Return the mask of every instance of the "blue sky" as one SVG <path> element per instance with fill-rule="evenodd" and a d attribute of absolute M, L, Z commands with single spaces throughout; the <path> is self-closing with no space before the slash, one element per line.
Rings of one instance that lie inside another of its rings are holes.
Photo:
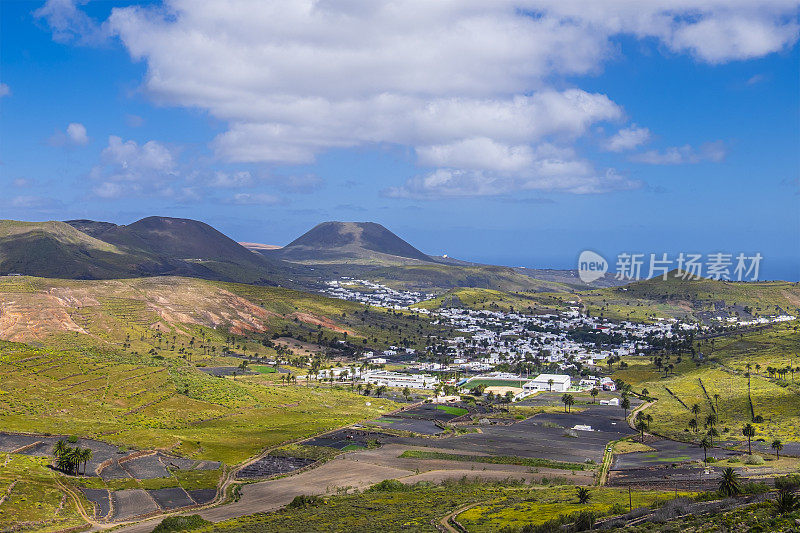
<path fill-rule="evenodd" d="M 378 221 L 426 252 L 491 263 L 572 269 L 581 250 L 592 249 L 611 259 L 618 253 L 762 253 L 762 278 L 800 279 L 800 61 L 797 2 L 680 2 L 653 2 L 640 10 L 612 0 L 599 9 L 583 9 L 580 2 L 415 3 L 297 2 L 282 10 L 264 2 L 75 2 L 61 1 L 0 3 L 0 185 L 0 217 L 29 220 L 89 218 L 125 224 L 152 214 L 202 219 L 238 240 L 284 244 L 322 220 Z"/>

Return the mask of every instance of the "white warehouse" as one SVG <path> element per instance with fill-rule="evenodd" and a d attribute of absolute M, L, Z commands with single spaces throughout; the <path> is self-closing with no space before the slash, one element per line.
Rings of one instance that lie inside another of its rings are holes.
<path fill-rule="evenodd" d="M 379 370 L 363 372 L 362 377 L 363 381 L 377 385 L 383 385 L 391 387 L 406 387 L 418 389 L 432 389 L 439 382 L 439 378 L 426 374 L 409 374 Z"/>
<path fill-rule="evenodd" d="M 565 392 L 571 387 L 571 379 L 569 375 L 546 374 L 540 374 L 539 376 L 527 382 L 523 386 L 523 390 L 527 392 L 548 391 L 561 392 Z"/>

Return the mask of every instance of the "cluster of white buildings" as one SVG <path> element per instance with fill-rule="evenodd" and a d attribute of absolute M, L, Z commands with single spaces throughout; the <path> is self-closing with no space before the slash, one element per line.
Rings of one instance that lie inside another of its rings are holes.
<path fill-rule="evenodd" d="M 790 315 L 779 315 L 777 316 L 772 316 L 760 317 L 750 320 L 742 320 L 738 317 L 734 316 L 726 317 L 719 316 L 714 318 L 717 320 L 733 326 L 746 326 L 793 321 L 797 319 L 797 317 Z"/>
<path fill-rule="evenodd" d="M 339 280 L 334 280 L 326 282 L 327 287 L 321 292 L 329 296 L 341 299 L 360 302 L 365 304 L 394 309 L 404 309 L 416 303 L 429 299 L 431 295 L 415 291 L 402 291 L 393 289 L 372 281 L 344 277 Z"/>
<path fill-rule="evenodd" d="M 499 364 L 535 363 L 563 373 L 543 375 L 528 381 L 527 393 L 543 390 L 567 390 L 572 385 L 567 372 L 575 375 L 579 370 L 593 367 L 598 363 L 615 356 L 642 355 L 650 348 L 650 338 L 670 338 L 699 327 L 695 324 L 667 319 L 648 324 L 624 321 L 613 322 L 603 318 L 582 315 L 577 305 L 562 314 L 530 315 L 514 312 L 449 308 L 432 311 L 411 308 L 417 312 L 429 315 L 434 324 L 445 324 L 460 332 L 458 336 L 448 339 L 437 339 L 425 351 L 453 362 L 447 365 L 437 362 L 409 362 L 417 372 L 458 371 L 481 373 L 492 371 Z M 343 278 L 339 281 L 328 281 L 325 293 L 334 297 L 397 309 L 404 309 L 430 296 L 419 292 L 398 291 L 371 281 Z M 433 388 L 434 378 L 427 379 L 418 374 L 403 374 L 416 385 L 406 384 L 406 378 L 398 379 L 396 373 L 386 373 L 381 377 L 372 377 L 372 383 L 419 388 Z M 413 355 L 413 350 L 391 347 L 381 353 L 366 352 L 364 356 L 370 364 L 384 364 L 394 357 Z M 596 379 L 593 385 L 603 390 L 613 390 L 613 382 L 607 379 L 603 382 Z M 546 383 L 554 376 L 559 377 L 555 384 Z"/>
<path fill-rule="evenodd" d="M 447 352 L 461 369 L 482 371 L 501 363 L 536 362 L 543 364 L 555 363 L 562 370 L 577 369 L 577 362 L 584 367 L 592 367 L 598 361 L 614 356 L 641 355 L 650 347 L 647 339 L 651 337 L 670 338 L 678 334 L 678 330 L 695 329 L 697 325 L 680 323 L 675 320 L 664 320 L 651 324 L 628 322 L 615 323 L 601 318 L 583 316 L 575 309 L 561 315 L 545 315 L 533 316 L 510 312 L 448 308 L 433 313 L 436 322 L 446 322 L 464 335 L 448 340 Z M 615 339 L 613 343 L 605 342 L 610 338 Z M 601 342 L 593 342 L 596 337 Z"/>

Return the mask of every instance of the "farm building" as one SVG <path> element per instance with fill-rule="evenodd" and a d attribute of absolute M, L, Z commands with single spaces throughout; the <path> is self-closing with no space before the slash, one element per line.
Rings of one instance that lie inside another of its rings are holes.
<path fill-rule="evenodd" d="M 546 374 L 542 374 L 524 384 L 523 389 L 531 392 L 540 391 L 566 392 L 571 385 L 571 379 L 569 375 Z"/>

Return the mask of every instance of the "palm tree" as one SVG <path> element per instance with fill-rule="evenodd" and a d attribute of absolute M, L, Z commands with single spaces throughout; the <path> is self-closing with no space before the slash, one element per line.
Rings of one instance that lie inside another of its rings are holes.
<path fill-rule="evenodd" d="M 624 409 L 625 413 L 625 418 L 627 418 L 627 412 L 631 405 L 630 400 L 626 395 L 622 400 L 620 404 L 620 406 Z"/>
<path fill-rule="evenodd" d="M 554 380 L 551 378 L 552 379 L 548 379 L 548 383 L 549 391 L 552 391 L 552 385 L 554 384 Z"/>
<path fill-rule="evenodd" d="M 565 393 L 565 394 L 562 395 L 561 400 L 564 405 L 565 413 L 567 412 L 567 406 L 569 401 L 569 397 L 570 395 Z"/>
<path fill-rule="evenodd" d="M 574 396 L 571 394 L 566 394 L 566 399 L 565 404 L 568 408 L 568 412 L 571 412 L 571 406 L 574 405 L 575 401 Z"/>
<path fill-rule="evenodd" d="M 580 504 L 586 504 L 590 500 L 591 496 L 588 488 L 584 487 L 577 487 L 577 496 Z"/>
<path fill-rule="evenodd" d="M 645 441 L 644 440 L 644 433 L 649 427 L 647 420 L 638 415 L 635 424 L 635 428 L 640 432 L 641 436 L 641 442 Z"/>
<path fill-rule="evenodd" d="M 83 465 L 83 474 L 85 475 L 88 462 L 93 458 L 93 451 L 89 448 L 80 448 L 77 453 L 80 460 Z"/>
<path fill-rule="evenodd" d="M 713 428 L 715 423 L 717 422 L 717 417 L 714 413 L 710 413 L 706 418 L 705 423 L 706 426 L 709 426 Z"/>
<path fill-rule="evenodd" d="M 598 396 L 599 392 L 597 388 L 592 388 L 590 392 L 590 394 L 592 398 L 592 403 L 596 403 L 594 399 Z"/>
<path fill-rule="evenodd" d="M 643 388 L 642 392 L 642 396 L 647 397 L 649 396 L 649 390 L 647 388 Z"/>
<path fill-rule="evenodd" d="M 781 440 L 776 438 L 772 441 L 771 446 L 775 451 L 776 453 L 776 458 L 779 458 L 779 454 L 780 452 L 783 448 L 783 444 Z"/>
<path fill-rule="evenodd" d="M 740 476 L 733 468 L 729 467 L 724 470 L 720 479 L 719 488 L 719 492 L 725 496 L 732 497 L 741 493 L 741 489 L 739 483 Z"/>
<path fill-rule="evenodd" d="M 55 444 L 54 449 L 54 455 L 58 458 L 64 454 L 69 450 L 69 446 L 65 440 L 61 439 Z"/>
<path fill-rule="evenodd" d="M 707 456 L 707 450 L 713 446 L 707 437 L 703 437 L 700 442 L 699 445 L 703 450 L 704 454 L 704 462 L 707 462 L 708 457 Z"/>
<path fill-rule="evenodd" d="M 717 392 L 713 396 L 716 406 L 716 412 L 719 412 L 719 408 L 718 403 L 720 396 Z"/>
<path fill-rule="evenodd" d="M 698 404 L 694 403 L 696 404 L 693 404 L 690 410 L 693 415 L 695 420 L 695 424 L 697 424 L 697 418 L 701 410 Z"/>
<path fill-rule="evenodd" d="M 719 437 L 719 432 L 713 427 L 711 427 L 707 433 L 708 436 L 713 447 L 713 438 L 715 437 Z"/>
<path fill-rule="evenodd" d="M 752 425 L 748 423 L 743 427 L 742 434 L 747 437 L 748 441 L 748 454 L 752 455 L 751 446 L 751 440 L 755 435 L 755 430 Z"/>
<path fill-rule="evenodd" d="M 697 420 L 695 419 L 690 419 L 688 423 L 689 428 L 696 432 L 698 428 Z"/>

